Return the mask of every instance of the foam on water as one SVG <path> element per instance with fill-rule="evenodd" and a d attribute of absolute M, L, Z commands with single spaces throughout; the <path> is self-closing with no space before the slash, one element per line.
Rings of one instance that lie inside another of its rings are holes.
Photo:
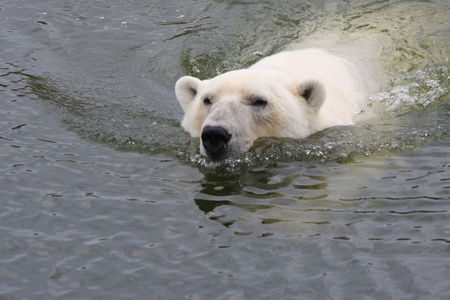
<path fill-rule="evenodd" d="M 438 66 L 434 68 L 428 68 L 416 71 L 413 75 L 393 79 L 392 82 L 393 87 L 390 91 L 377 93 L 371 96 L 369 100 L 369 105 L 380 105 L 384 108 L 384 112 L 388 113 L 391 116 L 398 116 L 411 111 L 423 109 L 431 105 L 437 105 L 448 100 L 448 87 L 450 72 L 450 68 L 446 66 Z"/>

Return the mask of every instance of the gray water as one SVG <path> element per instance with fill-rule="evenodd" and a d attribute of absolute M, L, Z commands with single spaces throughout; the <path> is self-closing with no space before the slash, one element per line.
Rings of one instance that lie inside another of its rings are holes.
<path fill-rule="evenodd" d="M 0 216 L 0 299 L 450 299 L 450 137 L 449 65 L 450 41 L 449 1 L 191 1 L 51 1 L 5 0 L 0 5 L 0 168 L 1 203 Z M 249 66 L 261 58 L 284 49 L 319 46 L 356 62 L 364 72 L 371 94 L 357 126 L 332 128 L 302 140 L 261 138 L 247 154 L 222 161 L 210 161 L 199 155 L 198 142 L 183 131 L 179 124 L 183 114 L 172 89 L 176 79 L 186 74 L 207 78 L 226 71 Z"/>

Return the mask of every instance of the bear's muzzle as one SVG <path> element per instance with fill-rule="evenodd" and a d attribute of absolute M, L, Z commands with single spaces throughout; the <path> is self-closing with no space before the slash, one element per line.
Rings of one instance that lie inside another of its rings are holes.
<path fill-rule="evenodd" d="M 232 135 L 224 128 L 220 126 L 204 126 L 201 136 L 202 143 L 205 150 L 206 154 L 209 158 L 216 159 L 224 158 L 228 156 L 228 152 L 227 145 L 230 140 Z"/>

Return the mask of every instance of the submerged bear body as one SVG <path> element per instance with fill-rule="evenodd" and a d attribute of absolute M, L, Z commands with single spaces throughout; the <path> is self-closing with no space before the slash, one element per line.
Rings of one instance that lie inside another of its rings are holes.
<path fill-rule="evenodd" d="M 176 95 L 185 113 L 182 125 L 192 136 L 201 138 L 201 154 L 215 159 L 238 155 L 248 150 L 256 139 L 263 137 L 275 137 L 302 138 L 329 127 L 354 124 L 354 116 L 360 109 L 365 96 L 362 88 L 363 84 L 356 69 L 350 62 L 319 49 L 308 49 L 283 52 L 263 59 L 247 69 L 232 71 L 207 80 L 202 81 L 194 77 L 186 76 L 179 79 L 175 87 Z"/>

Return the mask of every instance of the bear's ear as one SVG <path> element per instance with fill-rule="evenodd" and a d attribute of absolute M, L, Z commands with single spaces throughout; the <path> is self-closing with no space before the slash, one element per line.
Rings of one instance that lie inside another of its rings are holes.
<path fill-rule="evenodd" d="M 298 85 L 298 89 L 299 93 L 314 110 L 318 111 L 324 102 L 326 95 L 326 91 L 324 85 L 318 80 L 314 79 L 310 79 L 302 82 Z"/>
<path fill-rule="evenodd" d="M 175 89 L 176 96 L 180 104 L 185 112 L 186 112 L 197 94 L 201 81 L 195 77 L 187 76 L 181 78 L 176 82 Z"/>

